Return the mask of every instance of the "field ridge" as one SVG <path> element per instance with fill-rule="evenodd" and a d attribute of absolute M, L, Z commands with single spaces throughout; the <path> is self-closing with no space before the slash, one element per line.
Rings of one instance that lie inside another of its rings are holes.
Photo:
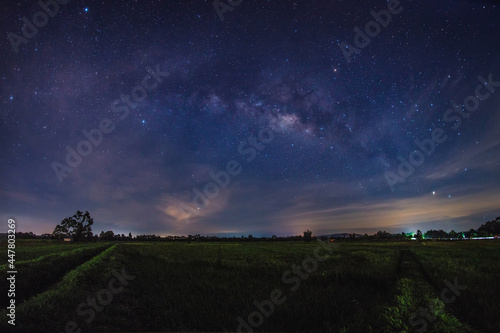
<path fill-rule="evenodd" d="M 18 272 L 16 280 L 16 303 L 20 304 L 42 292 L 61 281 L 64 276 L 79 266 L 90 260 L 109 248 L 111 244 L 102 244 L 104 245 L 88 248 L 79 248 L 52 254 L 45 255 L 31 260 L 16 263 L 16 268 Z M 0 286 L 0 293 L 7 294 L 8 287 L 6 283 Z M 8 306 L 6 297 L 1 303 L 2 306 Z"/>
<path fill-rule="evenodd" d="M 429 276 L 415 254 L 408 248 L 404 248 L 400 250 L 400 255 L 397 272 L 398 280 L 395 285 L 394 294 L 394 299 L 391 305 L 386 307 L 384 315 L 388 327 L 395 331 L 406 332 L 460 332 L 476 332 L 446 310 L 445 304 L 438 297 L 443 287 L 438 287 Z"/>

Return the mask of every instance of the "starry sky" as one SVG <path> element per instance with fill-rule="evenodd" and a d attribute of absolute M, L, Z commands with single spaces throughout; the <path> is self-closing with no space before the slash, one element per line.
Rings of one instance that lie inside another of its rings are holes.
<path fill-rule="evenodd" d="M 380 229 L 395 232 L 437 229 L 466 231 L 500 215 L 500 26 L 500 4 L 496 1 L 388 1 L 221 1 L 215 4 L 211 1 L 70 1 L 63 5 L 48 1 L 44 13 L 37 1 L 13 1 L 3 5 L 0 25 L 3 31 L 0 91 L 0 219 L 15 218 L 19 231 L 50 232 L 65 217 L 87 209 L 94 219 L 93 232 L 112 230 L 116 233 L 175 235 L 296 235 L 309 228 L 316 235 L 340 232 L 373 233 Z"/>

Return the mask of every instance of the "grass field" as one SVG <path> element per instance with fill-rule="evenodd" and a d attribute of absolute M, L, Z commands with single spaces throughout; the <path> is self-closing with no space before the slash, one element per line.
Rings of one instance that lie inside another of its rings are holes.
<path fill-rule="evenodd" d="M 320 242 L 302 243 L 293 242 L 267 243 L 157 243 L 151 242 L 67 244 L 50 241 L 16 241 L 17 279 L 16 284 L 16 329 L 7 323 L 4 303 L 0 331 L 33 332 L 67 332 L 160 331 L 237 331 L 239 317 L 249 323 L 251 313 L 265 313 L 253 316 L 254 331 L 332 332 L 500 332 L 500 285 L 497 280 L 500 275 L 500 241 L 366 243 L 358 242 L 338 242 L 328 248 L 320 246 Z M 281 291 L 280 301 L 269 307 L 274 290 Z M 315 250 L 324 261 L 303 261 L 308 257 L 315 258 Z M 297 274 L 294 265 L 305 267 Z M 4 282 L 1 293 L 8 293 Z"/>

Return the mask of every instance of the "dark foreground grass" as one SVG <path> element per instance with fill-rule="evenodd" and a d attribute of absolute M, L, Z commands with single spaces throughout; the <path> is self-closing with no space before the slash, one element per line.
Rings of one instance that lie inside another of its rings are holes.
<path fill-rule="evenodd" d="M 64 276 L 60 282 L 54 285 L 48 287 L 46 291 L 18 305 L 16 312 L 16 325 L 15 330 L 4 322 L 1 323 L 0 329 L 18 332 L 63 332 L 67 321 L 71 319 L 72 314 L 75 310 L 77 305 L 84 300 L 88 291 L 94 289 L 108 272 L 106 262 L 111 258 L 116 246 L 109 247 Z M 7 318 L 5 310 L 0 313 L 2 317 Z"/>
<path fill-rule="evenodd" d="M 466 286 L 466 290 L 460 290 L 460 294 L 447 307 L 451 313 L 464 322 L 468 322 L 474 327 L 486 332 L 500 332 L 500 245 L 498 241 L 464 241 L 451 244 L 439 242 L 425 242 L 418 246 L 414 246 L 412 250 L 422 264 L 423 269 L 429 277 L 436 290 L 440 293 L 447 287 L 443 280 L 447 280 L 453 284 L 456 277 L 459 285 Z M 446 293 L 447 298 L 454 294 Z"/>
<path fill-rule="evenodd" d="M 377 306 L 383 303 L 391 286 L 391 279 L 397 258 L 392 251 L 381 249 L 371 252 L 353 248 L 349 251 L 338 250 L 326 261 L 318 263 L 318 268 L 293 291 L 295 283 L 283 283 L 281 275 L 295 264 L 300 265 L 307 256 L 312 256 L 317 244 L 246 244 L 190 244 L 150 246 L 129 246 L 123 249 L 130 263 L 139 269 L 133 271 L 138 277 L 129 295 L 135 304 L 129 318 L 131 330 L 190 331 L 196 330 L 219 331 L 235 331 L 238 325 L 236 318 L 241 317 L 246 320 L 251 312 L 256 311 L 254 301 L 261 302 L 268 299 L 272 290 L 281 289 L 286 298 L 285 303 L 276 307 L 272 313 L 258 329 L 265 331 L 335 331 L 344 327 L 362 327 L 376 321 L 379 312 Z M 220 266 L 217 257 L 219 245 L 222 249 Z M 360 266 L 352 265 L 359 260 Z"/>
<path fill-rule="evenodd" d="M 34 259 L 51 254 L 64 252 L 81 248 L 86 248 L 103 245 L 96 243 L 80 243 L 64 242 L 57 240 L 43 239 L 45 240 L 31 239 L 17 239 L 16 241 L 15 258 L 17 263 Z M 7 244 L 6 240 L 1 240 L 0 244 L 2 248 L 6 248 Z"/>
<path fill-rule="evenodd" d="M 127 243 L 113 246 L 65 275 L 58 284 L 48 286 L 45 292 L 26 301 L 17 308 L 16 332 L 63 332 L 68 321 L 74 321 L 83 332 L 144 331 L 236 331 L 238 316 L 247 321 L 249 314 L 257 310 L 254 301 L 261 302 L 269 299 L 271 291 L 279 288 L 287 299 L 280 305 L 276 305 L 271 313 L 255 331 L 324 332 L 411 332 L 417 330 L 409 322 L 409 316 L 419 308 L 432 303 L 437 319 L 429 324 L 427 332 L 485 331 L 497 333 L 498 317 L 479 315 L 482 310 L 488 313 L 500 313 L 498 302 L 484 300 L 487 290 L 499 291 L 496 286 L 491 285 L 500 274 L 498 263 L 499 242 L 479 242 L 472 255 L 469 245 L 453 243 L 354 243 L 344 242 L 325 261 L 319 262 L 316 270 L 303 279 L 290 280 L 295 274 L 289 274 L 285 282 L 282 277 L 284 273 L 314 253 L 317 243 Z M 108 287 L 109 282 L 115 278 L 111 270 L 121 271 L 123 267 L 134 278 L 89 320 L 89 316 L 77 313 L 78 306 Z M 453 304 L 446 305 L 438 300 L 443 278 L 452 281 L 456 275 L 474 291 L 459 296 Z M 477 309 L 471 309 L 467 302 L 472 302 Z M 5 321 L 0 324 L 0 329 L 7 328 Z M 484 310 L 484 303 L 491 308 Z M 6 318 L 4 310 L 0 315 Z"/>
<path fill-rule="evenodd" d="M 16 277 L 16 301 L 21 302 L 43 291 L 49 286 L 59 281 L 64 275 L 92 258 L 110 246 L 110 244 L 87 244 L 87 245 L 74 248 L 61 247 L 58 249 L 66 251 L 58 253 L 53 253 L 36 258 L 28 261 L 16 262 L 15 267 L 19 273 Z M 7 295 L 9 287 L 4 283 L 0 285 L 0 295 Z M 1 307 L 7 306 L 9 301 L 6 297 L 2 297 Z M 6 265 L 0 266 L 3 271 L 7 271 Z"/>
<path fill-rule="evenodd" d="M 467 325 L 462 323 L 447 311 L 443 302 L 437 297 L 432 284 L 426 274 L 422 269 L 420 264 L 416 261 L 412 252 L 408 249 L 402 249 L 398 270 L 398 281 L 393 291 L 394 295 L 394 299 L 390 306 L 387 306 L 384 315 L 385 321 L 387 325 L 383 331 L 390 332 L 464 332 L 474 332 L 474 330 Z"/>

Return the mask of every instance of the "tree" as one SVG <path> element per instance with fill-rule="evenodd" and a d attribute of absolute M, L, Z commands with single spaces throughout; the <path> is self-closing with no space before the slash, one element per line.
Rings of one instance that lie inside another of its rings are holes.
<path fill-rule="evenodd" d="M 468 238 L 471 238 L 476 236 L 476 231 L 472 228 L 471 228 L 468 233 Z"/>
<path fill-rule="evenodd" d="M 437 230 L 433 230 L 431 229 L 424 234 L 424 237 L 427 239 L 442 239 L 447 238 L 449 237 L 448 233 L 442 230 L 443 229 Z"/>
<path fill-rule="evenodd" d="M 304 241 L 307 242 L 311 241 L 312 239 L 312 231 L 308 230 L 307 230 L 303 232 Z"/>
<path fill-rule="evenodd" d="M 482 225 L 481 226 L 478 230 L 478 232 L 482 232 L 487 234 L 488 235 L 499 235 L 500 233 L 500 217 L 498 218 L 496 218 L 496 220 L 489 221 Z"/>
<path fill-rule="evenodd" d="M 92 237 L 92 231 L 91 227 L 93 223 L 93 220 L 90 216 L 89 212 L 87 211 L 84 213 L 80 211 L 77 211 L 76 214 L 71 217 L 67 217 L 62 220 L 60 224 L 56 226 L 54 230 L 53 235 L 58 238 L 62 238 L 66 236 L 73 237 L 73 241 L 77 241 L 90 240 Z"/>
<path fill-rule="evenodd" d="M 391 239 L 392 237 L 392 235 L 386 231 L 381 231 L 379 230 L 376 235 L 377 238 L 380 239 Z"/>
<path fill-rule="evenodd" d="M 422 237 L 422 232 L 419 230 L 417 230 L 417 232 L 415 236 L 416 239 L 420 241 L 421 239 L 422 241 L 423 235 Z"/>
<path fill-rule="evenodd" d="M 108 231 L 101 233 L 100 238 L 103 240 L 113 240 L 115 236 L 113 231 L 109 230 L 111 231 Z"/>

